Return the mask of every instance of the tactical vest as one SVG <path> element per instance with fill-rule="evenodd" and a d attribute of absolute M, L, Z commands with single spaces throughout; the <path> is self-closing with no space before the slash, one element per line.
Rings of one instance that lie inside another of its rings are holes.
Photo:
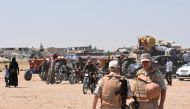
<path fill-rule="evenodd" d="M 120 80 L 122 77 L 121 75 L 116 74 L 112 72 L 110 74 L 105 76 L 103 79 L 103 87 L 101 97 L 102 103 L 101 107 L 105 107 L 120 108 L 122 104 L 121 100 L 121 96 L 120 94 L 116 94 L 117 91 L 120 90 L 121 83 Z"/>
<path fill-rule="evenodd" d="M 161 88 L 156 82 L 155 84 L 155 80 L 154 73 L 157 73 L 155 72 L 156 71 L 152 72 L 152 74 L 148 76 L 144 75 L 144 70 L 142 69 L 140 70 L 139 70 L 136 76 L 136 81 L 133 87 L 134 87 L 134 94 L 137 98 L 138 101 L 141 102 L 145 101 L 146 102 L 158 100 L 161 92 Z"/>

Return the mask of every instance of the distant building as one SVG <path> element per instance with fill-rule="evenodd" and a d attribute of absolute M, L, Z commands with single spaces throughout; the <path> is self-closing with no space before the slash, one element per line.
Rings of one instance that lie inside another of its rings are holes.
<path fill-rule="evenodd" d="M 92 47 L 90 44 L 89 46 L 75 47 L 60 48 L 51 47 L 46 49 L 45 51 L 51 53 L 57 53 L 61 54 L 68 53 L 87 53 L 98 52 L 102 52 L 105 50 L 99 50 L 95 48 L 97 47 L 93 48 Z"/>
<path fill-rule="evenodd" d="M 30 49 L 26 47 L 24 48 L 19 48 L 17 49 L 21 52 L 29 52 L 30 50 Z"/>

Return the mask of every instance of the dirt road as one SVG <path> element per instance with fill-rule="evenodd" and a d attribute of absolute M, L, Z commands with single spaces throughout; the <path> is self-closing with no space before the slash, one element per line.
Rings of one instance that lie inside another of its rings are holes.
<path fill-rule="evenodd" d="M 79 84 L 71 85 L 67 82 L 62 83 L 57 85 L 58 84 L 52 85 L 48 85 L 43 82 L 39 79 L 38 75 L 32 75 L 34 76 L 31 81 L 25 81 L 23 77 L 23 71 L 19 77 L 19 87 L 17 88 L 5 88 L 4 85 L 4 80 L 3 75 L 1 72 L 0 79 L 0 109 L 91 109 L 92 105 L 93 96 L 90 92 L 86 95 L 85 96 L 82 92 L 82 84 Z M 176 78 L 172 87 L 168 87 L 167 94 L 167 98 L 165 104 L 165 109 L 190 109 L 190 81 L 178 81 Z"/>

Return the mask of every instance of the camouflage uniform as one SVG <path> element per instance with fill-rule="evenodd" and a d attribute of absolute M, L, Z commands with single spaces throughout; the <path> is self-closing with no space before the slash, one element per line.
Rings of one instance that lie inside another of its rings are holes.
<path fill-rule="evenodd" d="M 100 98 L 102 98 L 102 93 L 104 85 L 104 80 L 106 77 L 107 76 L 104 77 L 100 80 L 99 81 L 97 86 L 94 92 L 94 94 Z M 121 109 L 121 106 L 116 106 L 113 104 L 109 104 L 109 102 L 106 102 L 106 103 L 105 107 L 102 103 L 101 108 L 102 109 Z M 127 93 L 128 97 L 131 97 L 132 95 L 131 87 L 128 81 L 127 80 L 128 84 L 127 82 L 128 92 Z M 112 72 L 111 72 L 109 75 L 116 74 Z M 121 100 L 117 101 L 120 102 L 121 105 Z M 123 79 L 125 79 L 124 77 Z M 117 97 L 116 99 L 118 99 Z"/>
<path fill-rule="evenodd" d="M 142 69 L 138 71 L 137 74 L 137 75 L 141 75 L 141 74 L 151 79 L 151 81 L 160 85 L 161 89 L 162 90 L 166 90 L 167 88 L 165 84 L 165 82 L 161 72 L 157 69 L 154 69 L 154 71 L 149 73 L 150 72 L 146 72 L 146 71 Z M 150 101 L 142 99 L 137 99 L 137 100 L 139 103 L 139 108 L 137 109 L 158 109 L 158 101 L 159 99 L 150 100 Z M 134 83 L 132 87 L 133 93 L 134 93 L 142 89 L 136 89 L 136 85 Z"/>

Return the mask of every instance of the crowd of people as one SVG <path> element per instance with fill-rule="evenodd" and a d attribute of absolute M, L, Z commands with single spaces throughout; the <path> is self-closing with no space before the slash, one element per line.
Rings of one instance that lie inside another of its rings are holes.
<path fill-rule="evenodd" d="M 100 68 L 107 72 L 105 76 L 98 81 L 95 74 L 99 71 L 98 63 L 94 64 L 90 58 L 85 62 L 80 57 L 74 67 L 79 69 L 83 72 L 89 72 L 92 78 L 92 82 L 95 82 L 97 85 L 94 94 L 93 106 L 92 109 L 96 109 L 96 106 L 99 98 L 101 101 L 101 109 L 127 109 L 126 100 L 129 99 L 135 99 L 130 105 L 134 109 L 164 109 L 164 103 L 166 96 L 166 92 L 167 88 L 164 80 L 163 75 L 159 70 L 152 65 L 151 55 L 147 53 L 141 55 L 140 60 L 142 64 L 142 68 L 137 72 L 135 78 L 134 77 L 135 82 L 131 85 L 125 75 L 127 71 L 126 67 L 128 63 L 125 55 L 121 55 L 118 59 L 110 59 L 104 66 Z M 50 59 L 49 63 L 45 58 L 41 66 L 41 74 L 43 77 L 42 81 L 46 81 L 47 84 L 54 84 L 55 82 L 56 64 L 56 60 L 58 56 L 56 54 Z M 12 86 L 17 87 L 18 85 L 19 66 L 15 58 L 12 58 L 11 64 L 5 66 L 4 70 L 5 82 L 5 87 L 9 87 Z M 168 85 L 172 86 L 172 77 L 171 75 L 173 71 L 173 64 L 172 60 L 168 58 L 165 64 L 166 69 L 165 73 L 165 77 Z M 189 63 L 189 54 L 185 51 L 182 57 L 185 63 Z"/>
<path fill-rule="evenodd" d="M 135 83 L 131 86 L 128 80 L 123 75 L 122 77 L 122 73 L 120 69 L 121 67 L 118 60 L 114 60 L 109 63 L 109 69 L 110 73 L 109 74 L 105 76 L 100 80 L 99 81 L 94 93 L 94 98 L 93 105 L 92 109 L 96 109 L 96 106 L 99 98 L 101 101 L 101 109 L 127 109 L 126 100 L 127 99 L 129 99 L 134 98 L 135 100 L 132 106 L 133 106 L 134 109 L 163 109 L 164 107 L 164 103 L 166 95 L 166 89 L 167 89 L 161 72 L 152 66 L 151 58 L 150 54 L 142 54 L 141 57 L 142 68 L 138 71 L 135 79 Z M 159 98 L 160 96 L 160 101 L 158 104 Z"/>
<path fill-rule="evenodd" d="M 85 60 L 80 57 L 78 59 L 76 62 L 71 62 L 71 63 L 64 60 L 58 61 L 60 60 L 56 58 L 58 57 L 55 53 L 49 61 L 48 62 L 45 58 L 44 60 L 39 67 L 41 73 L 40 74 L 42 80 L 46 82 L 46 84 L 54 84 L 55 82 L 55 75 L 56 73 L 60 73 L 60 68 L 61 70 L 62 68 L 61 73 L 67 73 L 71 74 L 72 73 L 68 71 L 73 71 L 71 70 L 76 69 L 81 73 L 76 75 L 84 76 L 83 74 L 87 71 L 92 78 L 92 82 L 93 82 L 97 83 L 97 79 L 96 76 L 99 71 L 99 70 L 104 69 L 105 71 L 107 65 L 106 65 L 102 67 L 99 65 L 98 61 L 96 62 L 92 62 L 94 61 L 90 58 L 86 60 Z M 69 65 L 69 63 L 71 64 L 73 65 Z"/>
<path fill-rule="evenodd" d="M 122 56 L 121 55 L 119 59 L 111 61 L 109 64 L 109 74 L 105 76 L 99 81 L 94 93 L 94 96 L 93 105 L 92 109 L 96 109 L 96 106 L 99 98 L 101 101 L 101 109 L 129 109 L 127 108 L 134 109 L 164 109 L 164 104 L 166 96 L 166 93 L 167 87 L 164 80 L 163 73 L 165 74 L 165 78 L 167 82 L 167 85 L 172 86 L 172 79 L 173 65 L 172 58 L 167 58 L 167 62 L 165 64 L 166 71 L 162 73 L 153 65 L 151 58 L 151 55 L 147 53 L 141 55 L 140 60 L 142 64 L 142 69 L 138 70 L 134 79 L 135 81 L 131 86 L 124 74 L 126 72 L 125 67 L 126 63 L 127 63 L 124 57 Z M 182 55 L 181 58 L 185 65 L 186 64 L 190 61 L 190 54 L 185 51 Z M 134 101 L 129 104 L 129 106 L 126 105 L 126 100 L 129 99 L 134 99 Z M 117 91 L 121 89 L 122 87 L 122 92 L 121 90 L 120 94 L 116 94 Z M 127 80 L 126 84 L 123 83 L 122 80 Z"/>

